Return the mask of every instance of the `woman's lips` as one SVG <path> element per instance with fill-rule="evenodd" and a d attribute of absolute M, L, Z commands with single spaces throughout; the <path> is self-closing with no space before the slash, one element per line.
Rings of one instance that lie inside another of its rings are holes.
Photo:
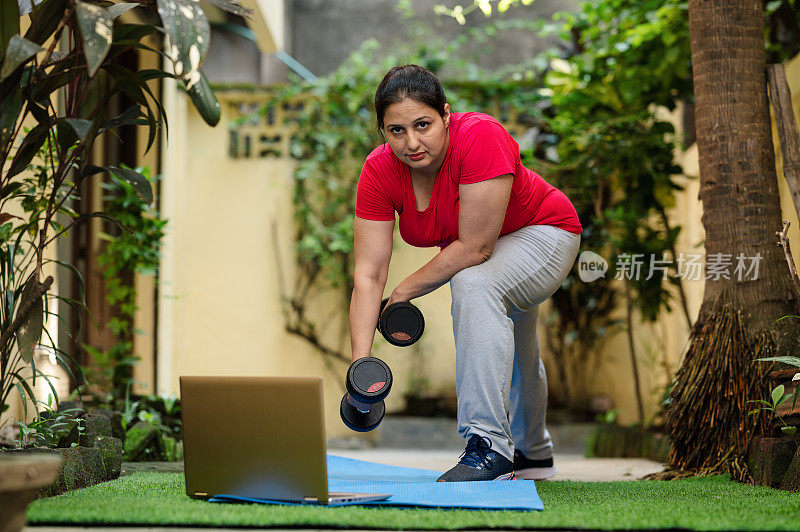
<path fill-rule="evenodd" d="M 418 161 L 422 159 L 424 157 L 425 153 L 426 152 L 420 152 L 422 153 L 413 154 L 409 154 L 408 156 L 411 160 Z"/>

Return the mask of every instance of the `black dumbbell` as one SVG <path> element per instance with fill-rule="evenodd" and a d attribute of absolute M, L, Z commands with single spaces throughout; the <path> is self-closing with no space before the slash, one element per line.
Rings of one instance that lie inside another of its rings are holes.
<path fill-rule="evenodd" d="M 343 396 L 340 407 L 340 415 L 346 426 L 354 431 L 365 432 L 372 430 L 379 425 L 385 414 L 385 405 L 383 400 L 389 393 L 392 383 L 392 374 L 387 364 L 378 358 L 370 356 L 361 358 L 353 362 L 348 370 L 346 378 L 346 387 L 348 392 Z"/>
<path fill-rule="evenodd" d="M 402 347 L 411 345 L 421 338 L 424 330 L 424 318 L 420 310 L 409 302 L 397 302 L 386 307 L 388 297 L 381 302 L 377 329 L 389 343 Z"/>

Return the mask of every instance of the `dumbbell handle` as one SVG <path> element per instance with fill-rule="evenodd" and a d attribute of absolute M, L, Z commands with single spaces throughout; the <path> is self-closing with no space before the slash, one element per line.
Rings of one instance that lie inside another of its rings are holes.
<path fill-rule="evenodd" d="M 363 403 L 356 400 L 349 394 L 347 394 L 347 399 L 349 403 L 355 408 L 361 412 L 365 413 L 369 412 L 372 406 L 371 404 Z"/>

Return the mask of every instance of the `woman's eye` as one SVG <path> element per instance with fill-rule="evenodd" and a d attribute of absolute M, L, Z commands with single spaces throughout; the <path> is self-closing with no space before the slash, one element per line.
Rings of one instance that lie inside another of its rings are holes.
<path fill-rule="evenodd" d="M 391 128 L 390 131 L 392 134 L 397 135 L 401 134 L 403 131 L 403 129 L 401 128 Z"/>
<path fill-rule="evenodd" d="M 418 122 L 417 125 L 418 129 L 425 129 L 430 124 L 427 122 Z"/>

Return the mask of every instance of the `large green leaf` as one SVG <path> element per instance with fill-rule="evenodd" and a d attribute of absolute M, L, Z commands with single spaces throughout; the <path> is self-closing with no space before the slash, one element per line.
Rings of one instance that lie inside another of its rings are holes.
<path fill-rule="evenodd" d="M 800 357 L 790 356 L 779 356 L 775 357 L 767 357 L 756 359 L 758 361 L 773 361 L 778 362 L 797 367 L 800 367 Z"/>
<path fill-rule="evenodd" d="M 74 118 L 63 118 L 58 120 L 56 125 L 57 129 L 57 138 L 62 151 L 66 152 L 70 148 L 80 139 L 84 143 L 92 131 L 93 122 L 90 120 Z"/>
<path fill-rule="evenodd" d="M 49 98 L 52 93 L 75 79 L 78 74 L 77 70 L 83 70 L 76 67 L 68 67 L 64 68 L 54 67 L 52 71 L 44 78 L 36 83 L 32 88 L 32 95 L 34 100 L 39 102 L 44 101 Z"/>
<path fill-rule="evenodd" d="M 94 76 L 108 53 L 112 43 L 113 31 L 113 17 L 108 10 L 99 6 L 76 0 L 76 14 L 83 41 L 83 46 L 90 78 Z"/>
<path fill-rule="evenodd" d="M 93 122 L 90 120 L 74 118 L 65 118 L 64 121 L 69 124 L 81 140 L 84 140 L 90 131 Z"/>
<path fill-rule="evenodd" d="M 167 54 L 172 62 L 175 74 L 185 81 L 188 89 L 200 82 L 201 75 L 199 69 L 207 54 L 210 38 L 210 31 L 208 22 L 199 2 L 195 0 L 157 0 L 158 9 L 166 34 L 166 46 Z"/>
<path fill-rule="evenodd" d="M 784 396 L 785 388 L 783 384 L 781 384 L 774 388 L 771 393 L 771 398 L 773 403 L 777 408 L 779 400 Z"/>
<path fill-rule="evenodd" d="M 39 52 L 43 51 L 43 48 L 32 42 L 18 35 L 13 35 L 9 42 L 0 72 L 0 80 L 4 79 L 25 63 Z"/>
<path fill-rule="evenodd" d="M 163 119 L 165 130 L 167 126 L 166 113 L 161 102 L 153 94 L 145 79 L 138 73 L 130 70 L 118 65 L 110 65 L 106 64 L 103 68 L 113 77 L 115 82 L 121 90 L 146 111 L 149 126 L 148 143 L 144 153 L 148 151 L 153 144 L 160 121 Z M 153 112 L 147 99 L 145 94 L 149 95 L 158 110 L 158 116 Z"/>
<path fill-rule="evenodd" d="M 30 15 L 31 20 L 31 24 L 25 36 L 29 40 L 41 45 L 51 37 L 61 21 L 68 6 L 68 0 L 48 0 L 37 6 Z"/>
<path fill-rule="evenodd" d="M 13 139 L 11 138 L 14 133 L 15 126 L 21 112 L 24 101 L 23 92 L 20 90 L 12 92 L 9 96 L 0 102 L 0 148 L 5 152 L 5 148 Z"/>
<path fill-rule="evenodd" d="M 7 45 L 12 36 L 20 33 L 19 18 L 19 14 L 17 0 L 0 0 L 0 59 L 4 56 Z"/>
<path fill-rule="evenodd" d="M 20 146 L 8 171 L 5 177 L 11 177 L 25 170 L 30 162 L 46 140 L 50 128 L 42 124 L 38 124 L 28 133 Z"/>
<path fill-rule="evenodd" d="M 35 344 L 38 344 L 42 334 L 44 309 L 43 300 L 43 295 L 36 295 L 39 283 L 33 279 L 30 279 L 23 289 L 18 309 L 24 307 L 29 301 L 33 300 L 33 306 L 23 324 L 16 334 L 21 356 L 27 362 L 32 361 Z"/>
<path fill-rule="evenodd" d="M 153 198 L 152 188 L 150 182 L 143 176 L 139 173 L 131 169 L 109 166 L 108 168 L 111 173 L 117 177 L 130 184 L 134 189 L 147 204 L 152 204 Z"/>
<path fill-rule="evenodd" d="M 200 80 L 190 88 L 187 87 L 187 91 L 194 105 L 202 117 L 209 125 L 214 126 L 219 122 L 221 114 L 221 107 L 208 81 L 200 70 Z"/>
<path fill-rule="evenodd" d="M 113 130 L 121 126 L 128 125 L 147 125 L 150 123 L 142 117 L 144 116 L 139 105 L 132 105 L 125 110 L 122 114 L 107 120 L 101 123 L 97 133 L 101 133 L 109 130 Z"/>

